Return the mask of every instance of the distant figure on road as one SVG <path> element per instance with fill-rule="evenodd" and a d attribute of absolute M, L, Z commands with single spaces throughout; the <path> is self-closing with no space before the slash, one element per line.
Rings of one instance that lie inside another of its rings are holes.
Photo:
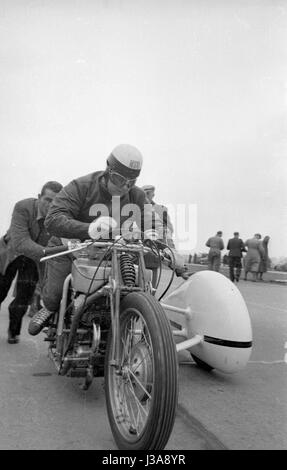
<path fill-rule="evenodd" d="M 259 266 L 259 273 L 258 271 L 259 276 L 259 280 L 263 280 L 263 275 L 266 271 L 267 273 L 268 263 L 268 258 L 269 260 L 268 251 L 268 245 L 270 238 L 269 236 L 265 236 L 261 243 L 262 248 L 264 252 L 265 253 L 261 255 L 261 258 Z"/>
<path fill-rule="evenodd" d="M 206 243 L 206 246 L 210 248 L 208 255 L 208 269 L 211 270 L 216 271 L 218 272 L 220 267 L 221 259 L 221 252 L 224 248 L 224 243 L 222 239 L 222 231 L 218 231 L 215 236 L 209 238 Z"/>
<path fill-rule="evenodd" d="M 228 240 L 227 248 L 229 251 L 229 275 L 232 282 L 236 281 L 239 282 L 242 266 L 241 260 L 242 256 L 242 252 L 246 251 L 243 241 L 239 236 L 239 232 L 234 232 L 234 238 Z M 234 275 L 234 267 L 236 271 Z"/>
<path fill-rule="evenodd" d="M 225 254 L 222 259 L 222 262 L 224 266 L 227 265 L 229 265 L 229 256 L 226 254 Z"/>
<path fill-rule="evenodd" d="M 247 280 L 247 276 L 250 271 L 253 276 L 252 282 L 256 282 L 257 281 L 259 266 L 261 258 L 264 254 L 264 249 L 263 251 L 262 245 L 260 241 L 261 235 L 257 233 L 253 238 L 248 239 L 245 243 L 245 245 L 248 249 L 247 254 L 244 260 L 245 275 L 244 280 Z"/>

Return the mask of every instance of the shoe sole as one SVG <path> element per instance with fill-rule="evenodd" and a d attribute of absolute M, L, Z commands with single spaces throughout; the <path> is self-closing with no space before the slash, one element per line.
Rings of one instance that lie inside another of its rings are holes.
<path fill-rule="evenodd" d="M 43 327 L 39 328 L 39 326 L 37 325 L 29 324 L 28 331 L 29 334 L 33 336 L 37 335 L 41 331 Z"/>
<path fill-rule="evenodd" d="M 48 324 L 49 323 L 49 319 L 47 319 L 43 324 L 39 326 L 38 324 L 33 324 L 33 319 L 31 322 L 28 327 L 28 333 L 33 336 L 35 336 L 41 332 Z"/>

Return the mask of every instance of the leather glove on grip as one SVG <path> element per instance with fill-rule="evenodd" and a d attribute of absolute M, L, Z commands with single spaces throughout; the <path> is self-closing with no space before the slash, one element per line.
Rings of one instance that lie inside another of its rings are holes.
<path fill-rule="evenodd" d="M 116 221 L 111 217 L 105 216 L 103 216 L 98 218 L 89 225 L 88 233 L 91 239 L 96 240 L 100 239 L 104 234 L 106 235 L 111 229 L 115 229 L 117 225 Z"/>
<path fill-rule="evenodd" d="M 156 230 L 152 229 L 149 229 L 144 232 L 144 239 L 157 240 L 159 238 L 159 234 Z"/>

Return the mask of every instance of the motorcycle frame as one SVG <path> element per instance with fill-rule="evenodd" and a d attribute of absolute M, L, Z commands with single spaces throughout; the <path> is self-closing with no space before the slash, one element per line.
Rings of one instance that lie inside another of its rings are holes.
<path fill-rule="evenodd" d="M 138 244 L 131 244 L 127 245 L 115 244 L 108 242 L 95 242 L 94 246 L 102 247 L 105 246 L 110 248 L 112 256 L 111 261 L 111 271 L 108 282 L 94 292 L 88 295 L 81 293 L 77 296 L 78 312 L 80 316 L 80 310 L 93 302 L 98 298 L 104 296 L 109 297 L 110 301 L 111 324 L 112 332 L 112 352 L 110 364 L 118 369 L 120 366 L 120 308 L 121 292 L 127 293 L 132 292 L 146 291 L 155 292 L 145 273 L 145 268 L 144 254 L 146 250 L 142 243 Z M 122 281 L 119 266 L 119 260 L 121 253 L 136 253 L 138 256 L 138 286 L 128 287 Z M 58 315 L 59 315 L 56 333 L 58 340 L 65 331 L 63 328 L 64 318 L 67 306 L 68 293 L 72 278 L 70 273 L 66 278 L 64 282 L 62 297 Z"/>

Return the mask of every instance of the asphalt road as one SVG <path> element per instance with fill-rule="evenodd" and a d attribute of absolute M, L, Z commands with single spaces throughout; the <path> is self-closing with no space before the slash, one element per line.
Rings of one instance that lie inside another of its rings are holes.
<path fill-rule="evenodd" d="M 285 449 L 287 445 L 286 361 L 287 355 L 287 290 L 285 286 L 268 283 L 255 283 L 241 281 L 238 285 L 248 306 L 253 328 L 254 346 L 250 361 L 244 370 L 231 375 L 213 371 L 209 373 L 200 370 L 192 361 L 188 352 L 179 353 L 179 403 L 175 425 L 166 449 L 182 450 L 193 449 Z M 6 339 L 6 332 L 8 324 L 7 301 L 0 308 L 0 449 L 96 449 L 111 450 L 116 448 L 111 433 L 106 412 L 102 378 L 97 378 L 87 392 L 80 388 L 80 380 L 58 376 L 47 356 L 47 343 L 43 343 L 43 334 L 33 338 L 26 333 L 29 319 L 25 316 L 21 341 L 18 345 L 8 345 Z M 174 286 L 181 282 L 176 279 Z M 165 280 L 169 273 L 164 273 Z"/>

